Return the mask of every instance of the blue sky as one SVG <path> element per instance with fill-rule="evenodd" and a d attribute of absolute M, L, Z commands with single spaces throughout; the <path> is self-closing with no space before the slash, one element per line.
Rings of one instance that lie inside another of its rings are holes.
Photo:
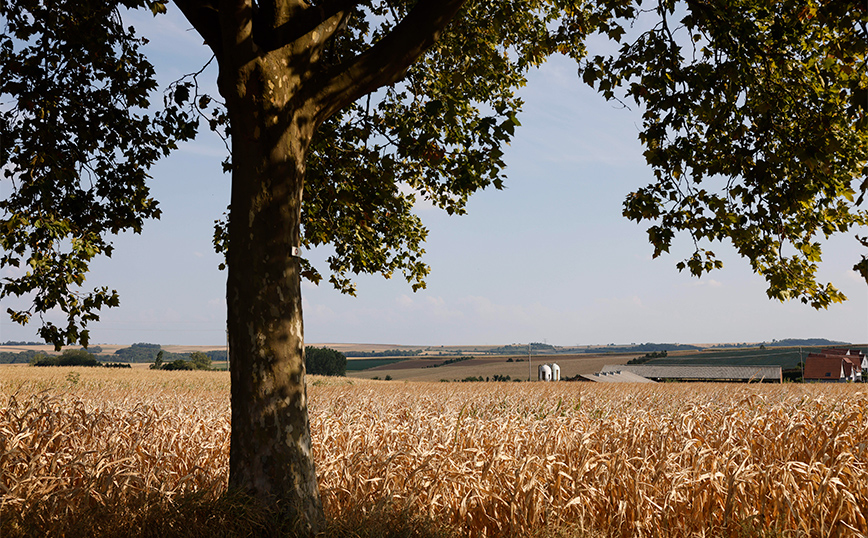
<path fill-rule="evenodd" d="M 652 260 L 643 225 L 627 221 L 620 213 L 625 194 L 652 181 L 637 140 L 639 113 L 614 106 L 581 84 L 572 63 L 558 57 L 533 74 L 521 93 L 526 103 L 514 141 L 506 151 L 507 189 L 478 192 L 468 204 L 468 215 L 456 217 L 422 203 L 416 208 L 430 231 L 425 250 L 432 269 L 427 289 L 414 293 L 402 278 L 358 277 L 358 297 L 342 296 L 328 285 L 303 284 L 306 341 L 310 343 L 374 343 L 426 345 L 491 344 L 538 341 L 561 345 L 654 342 L 708 343 L 818 337 L 868 343 L 868 288 L 851 269 L 860 252 L 852 232 L 826 242 L 821 277 L 832 281 L 851 301 L 819 312 L 797 302 L 780 303 L 766 298 L 764 281 L 727 245 L 711 245 L 726 267 L 699 280 L 677 271 L 673 265 L 692 251 L 686 238 L 677 239 L 670 255 Z M 116 238 L 114 258 L 95 262 L 87 286 L 107 285 L 120 291 L 121 307 L 104 312 L 102 321 L 90 325 L 92 343 L 148 342 L 165 344 L 220 345 L 225 341 L 225 275 L 211 246 L 213 223 L 228 205 L 230 177 L 220 171 L 223 143 L 208 131 L 153 168 L 152 189 L 164 212 L 161 220 L 147 223 L 141 235 L 125 234 Z M 145 12 L 131 20 L 151 41 L 150 52 L 163 84 L 200 68 L 209 58 L 205 47 L 170 5 L 170 15 L 153 20 Z M 5 315 L 0 322 L 0 340 L 35 340 L 37 327 L 14 325 Z M 327 251 L 304 252 L 323 271 Z M 216 69 L 205 74 L 201 80 L 212 92 Z M 21 302 L 5 299 L 2 310 Z"/>

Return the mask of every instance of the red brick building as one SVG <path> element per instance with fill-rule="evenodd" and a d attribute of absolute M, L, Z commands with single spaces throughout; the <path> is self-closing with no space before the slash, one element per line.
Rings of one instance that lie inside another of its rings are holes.
<path fill-rule="evenodd" d="M 832 348 L 823 350 L 819 353 L 810 353 L 805 361 L 804 378 L 805 382 L 863 382 L 863 369 L 868 369 L 868 359 L 861 351 L 848 349 Z"/>

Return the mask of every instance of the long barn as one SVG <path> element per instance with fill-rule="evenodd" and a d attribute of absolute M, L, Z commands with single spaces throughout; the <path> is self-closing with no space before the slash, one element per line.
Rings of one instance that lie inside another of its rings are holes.
<path fill-rule="evenodd" d="M 782 367 L 777 365 L 757 366 L 717 366 L 647 365 L 607 365 L 603 368 L 602 373 L 617 372 L 628 372 L 649 379 L 657 381 L 670 380 L 686 381 L 753 382 L 782 382 Z"/>

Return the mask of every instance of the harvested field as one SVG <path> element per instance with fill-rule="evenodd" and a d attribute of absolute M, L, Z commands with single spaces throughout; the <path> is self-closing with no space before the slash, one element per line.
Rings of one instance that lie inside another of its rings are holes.
<path fill-rule="evenodd" d="M 469 376 L 484 378 L 488 377 L 509 375 L 512 379 L 527 380 L 529 374 L 526 356 L 493 356 L 485 355 L 477 356 L 464 355 L 460 356 L 432 356 L 410 359 L 401 362 L 361 371 L 347 372 L 352 377 L 370 379 L 376 376 L 382 379 L 387 375 L 395 380 L 436 382 L 442 380 L 461 380 Z M 537 355 L 532 357 L 531 366 L 531 378 L 537 379 L 537 367 L 541 364 L 554 362 L 560 365 L 562 380 L 581 374 L 599 373 L 606 364 L 624 364 L 638 355 L 632 354 L 559 354 L 557 355 Z"/>
<path fill-rule="evenodd" d="M 544 528 L 584 528 L 609 536 L 864 536 L 868 525 L 868 390 L 860 385 L 748 385 L 683 384 L 631 385 L 472 383 L 463 384 L 374 382 L 313 378 L 309 387 L 314 447 L 322 495 L 329 516 L 338 518 L 351 507 L 389 502 L 453 525 L 466 536 L 523 536 Z M 191 490 L 219 496 L 227 480 L 229 415 L 228 375 L 224 372 L 107 371 L 103 369 L 0 367 L 0 525 L 8 525 L 19 515 L 39 509 L 49 535 L 79 510 L 102 504 L 111 506 L 122 516 L 135 513 L 144 498 L 170 500 Z"/>

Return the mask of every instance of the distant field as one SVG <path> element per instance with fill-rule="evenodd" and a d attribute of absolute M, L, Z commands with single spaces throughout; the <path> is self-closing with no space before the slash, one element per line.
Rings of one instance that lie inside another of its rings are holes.
<path fill-rule="evenodd" d="M 347 372 L 365 370 L 393 364 L 407 360 L 403 358 L 347 358 Z"/>
<path fill-rule="evenodd" d="M 653 359 L 644 364 L 653 365 L 698 365 L 702 364 L 711 365 L 754 366 L 759 365 L 779 365 L 784 369 L 797 367 L 798 363 L 805 359 L 809 353 L 818 352 L 824 348 L 818 347 L 787 348 L 770 347 L 765 349 L 753 348 L 743 349 L 709 350 L 693 353 L 680 354 L 662 358 Z"/>
<path fill-rule="evenodd" d="M 387 376 L 400 381 L 460 381 L 468 377 L 492 378 L 496 375 L 509 376 L 513 380 L 528 380 L 529 376 L 533 379 L 537 379 L 537 369 L 540 364 L 556 363 L 560 366 L 562 378 L 599 372 L 605 365 L 624 364 L 631 359 L 642 355 L 635 354 L 604 354 L 542 355 L 532 357 L 529 371 L 527 358 L 519 356 L 471 356 L 467 355 L 455 356 L 432 356 L 408 359 L 394 364 L 386 364 L 361 371 L 348 369 L 348 376 L 370 379 L 376 377 L 383 379 Z"/>

